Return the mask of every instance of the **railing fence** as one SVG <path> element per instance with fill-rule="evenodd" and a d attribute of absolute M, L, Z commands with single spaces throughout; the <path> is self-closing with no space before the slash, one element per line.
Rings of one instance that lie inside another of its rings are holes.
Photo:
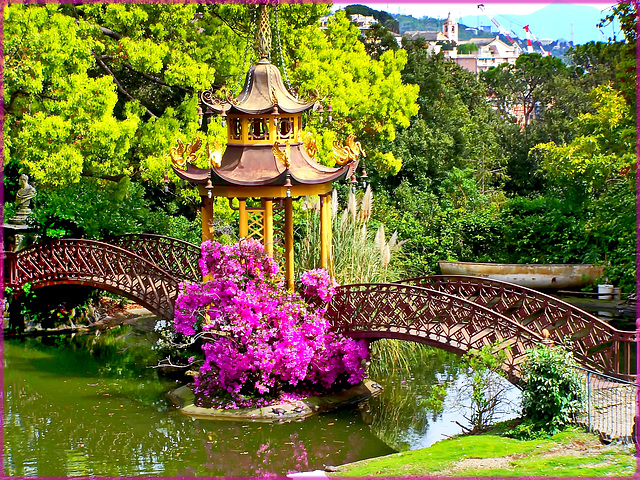
<path fill-rule="evenodd" d="M 636 417 L 637 401 L 637 389 L 634 383 L 618 379 L 587 369 L 579 368 L 580 372 L 584 375 L 586 400 L 585 411 L 574 419 L 575 423 L 586 428 L 591 432 L 598 433 L 604 442 L 615 442 L 625 444 L 634 443 L 635 427 L 634 421 Z"/>

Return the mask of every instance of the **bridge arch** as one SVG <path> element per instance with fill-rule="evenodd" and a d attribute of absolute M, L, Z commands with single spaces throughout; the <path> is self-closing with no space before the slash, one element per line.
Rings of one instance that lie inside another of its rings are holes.
<path fill-rule="evenodd" d="M 132 252 L 149 261 L 168 272 L 174 277 L 181 280 L 187 280 L 198 283 L 202 278 L 199 268 L 199 261 L 202 247 L 176 238 L 152 234 L 127 234 L 108 239 L 108 243 Z"/>
<path fill-rule="evenodd" d="M 507 358 L 503 367 L 509 379 L 516 384 L 520 376 L 520 366 L 526 355 L 526 350 L 542 342 L 542 336 L 506 316 L 462 298 L 432 289 L 412 285 L 392 284 L 354 284 L 337 287 L 336 294 L 328 305 L 327 316 L 338 331 L 353 338 L 376 339 L 391 338 L 418 342 L 460 354 L 495 343 L 507 350 Z"/>
<path fill-rule="evenodd" d="M 173 305 L 179 291 L 179 279 L 152 262 L 126 249 L 99 241 L 79 239 L 61 239 L 33 245 L 23 250 L 5 253 L 5 285 L 18 289 L 29 282 L 35 289 L 53 285 L 67 284 L 84 285 L 120 294 L 138 303 L 160 317 L 165 318 L 173 318 Z"/>
<path fill-rule="evenodd" d="M 619 330 L 597 317 L 557 298 L 526 287 L 493 279 L 456 275 L 437 275 L 408 279 L 398 283 L 420 286 L 448 293 L 468 300 L 506 316 L 540 334 L 546 329 L 554 343 L 568 343 L 577 361 L 585 367 L 627 380 L 635 378 L 638 333 L 634 331 L 625 331 Z"/>

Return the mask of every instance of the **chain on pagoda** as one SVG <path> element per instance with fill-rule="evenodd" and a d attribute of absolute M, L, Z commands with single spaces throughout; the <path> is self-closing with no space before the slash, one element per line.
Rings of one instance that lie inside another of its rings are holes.
<path fill-rule="evenodd" d="M 344 147 L 348 154 L 338 159 L 339 167 L 333 168 L 319 164 L 315 159 L 315 144 L 304 143 L 302 125 L 302 113 L 320 105 L 299 101 L 284 87 L 280 70 L 269 62 L 269 54 L 271 38 L 267 8 L 262 4 L 256 42 L 260 60 L 248 71 L 243 89 L 236 98 L 218 99 L 209 89 L 200 95 L 201 108 L 205 114 L 219 114 L 226 120 L 228 138 L 226 149 L 219 162 L 211 162 L 209 169 L 201 169 L 187 162 L 173 169 L 180 178 L 198 186 L 202 201 L 203 241 L 212 239 L 213 211 L 213 197 L 223 197 L 238 200 L 239 238 L 255 238 L 262 241 L 268 254 L 273 256 L 274 236 L 274 209 L 284 209 L 284 263 L 287 288 L 294 289 L 293 200 L 302 196 L 320 195 L 321 267 L 329 270 L 332 261 L 331 193 L 333 182 L 347 178 L 354 178 L 361 149 Z M 247 199 L 259 199 L 259 206 L 249 207 Z"/>

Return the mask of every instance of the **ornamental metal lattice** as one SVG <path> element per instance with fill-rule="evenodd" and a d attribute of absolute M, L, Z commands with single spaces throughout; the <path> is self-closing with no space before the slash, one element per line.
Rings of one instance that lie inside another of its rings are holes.
<path fill-rule="evenodd" d="M 337 330 L 350 337 L 371 339 L 390 338 L 415 341 L 460 354 L 492 344 L 506 351 L 507 358 L 503 367 L 511 381 L 517 381 L 520 373 L 520 365 L 526 355 L 526 350 L 542 342 L 542 336 L 506 316 L 470 301 L 447 293 L 412 285 L 392 284 L 356 284 L 338 287 L 334 297 L 328 306 L 327 315 Z"/>
<path fill-rule="evenodd" d="M 28 282 L 35 288 L 61 284 L 85 285 L 117 293 L 133 300 L 162 318 L 173 318 L 173 305 L 179 289 L 179 280 L 157 265 L 128 250 L 107 243 L 89 240 L 63 239 L 34 245 L 18 252 L 5 252 L 5 264 L 4 277 L 5 285 L 18 289 Z"/>
<path fill-rule="evenodd" d="M 492 279 L 465 276 L 447 275 L 416 278 L 402 281 L 402 284 L 417 285 L 454 295 L 490 309 L 513 320 L 539 334 L 545 329 L 549 332 L 551 340 L 555 343 L 564 343 L 570 346 L 577 361 L 585 367 L 597 370 L 608 375 L 625 379 L 634 378 L 637 341 L 637 332 L 617 330 L 604 321 L 559 299 L 525 287 Z"/>
<path fill-rule="evenodd" d="M 198 266 L 201 250 L 199 246 L 174 238 L 150 234 L 130 234 L 120 236 L 110 239 L 109 243 L 128 250 L 153 263 L 179 280 L 189 280 L 195 282 L 201 281 L 202 276 Z"/>
<path fill-rule="evenodd" d="M 391 284 L 361 284 L 340 286 L 327 309 L 327 316 L 336 329 L 351 337 L 371 339 L 392 338 L 416 341 L 461 354 L 491 344 L 507 350 L 505 370 L 513 381 L 517 380 L 526 351 L 543 341 L 543 329 L 549 332 L 551 342 L 569 344 L 577 361 L 586 367 L 617 378 L 634 379 L 638 333 L 618 330 L 594 316 L 558 299 L 521 286 L 483 278 L 460 276 L 432 276 L 411 279 Z M 110 291 L 126 296 L 163 318 L 173 318 L 173 305 L 182 280 L 201 281 L 197 265 L 200 254 L 200 247 L 175 239 L 153 235 L 127 235 L 113 239 L 113 244 L 91 240 L 67 239 L 38 244 L 17 252 L 4 252 L 4 285 L 17 289 L 29 282 L 35 288 L 58 284 L 81 284 Z"/>

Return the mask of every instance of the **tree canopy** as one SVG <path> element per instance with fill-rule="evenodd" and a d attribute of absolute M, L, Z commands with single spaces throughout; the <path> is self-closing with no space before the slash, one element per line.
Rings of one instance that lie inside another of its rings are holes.
<path fill-rule="evenodd" d="M 196 137 L 224 146 L 226 135 L 221 119 L 212 119 L 204 129 L 200 127 L 197 106 L 197 93 L 211 87 L 237 93 L 253 59 L 253 43 L 257 6 L 237 4 L 139 4 L 27 5 L 11 4 L 5 10 L 5 90 L 5 184 L 9 198 L 15 192 L 18 173 L 28 173 L 39 189 L 39 201 L 76 201 L 70 192 L 86 189 L 77 185 L 119 185 L 117 195 L 109 188 L 95 190 L 108 203 L 107 216 L 122 206 L 122 198 L 133 195 L 153 210 L 160 204 L 176 202 L 195 216 L 198 200 L 193 189 L 184 189 L 170 170 L 166 155 L 178 138 L 186 142 Z M 330 96 L 335 123 L 329 126 L 309 118 L 308 129 L 317 132 L 321 152 L 326 160 L 332 141 L 354 132 L 370 152 L 371 162 L 384 175 L 396 172 L 402 160 L 393 156 L 385 145 L 394 139 L 396 126 L 406 126 L 416 110 L 417 87 L 402 85 L 400 73 L 407 58 L 401 53 L 388 52 L 378 60 L 371 59 L 358 39 L 359 33 L 342 14 L 335 17 L 326 33 L 319 29 L 318 18 L 329 11 L 326 4 L 297 5 L 280 5 L 271 20 L 273 32 L 272 62 L 280 66 L 295 93 L 315 101 Z M 162 185 L 165 174 L 176 185 L 164 196 Z M 112 227 L 105 227 L 93 235 L 106 234 Z"/>

